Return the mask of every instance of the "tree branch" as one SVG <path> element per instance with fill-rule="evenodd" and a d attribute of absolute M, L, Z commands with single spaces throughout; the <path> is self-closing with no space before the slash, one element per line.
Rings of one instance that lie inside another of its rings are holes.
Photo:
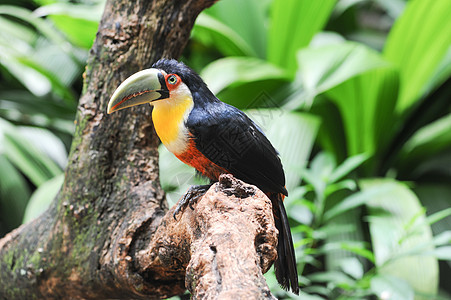
<path fill-rule="evenodd" d="M 140 251 L 136 256 L 136 267 L 144 272 L 144 276 L 152 280 L 163 281 L 180 280 L 180 276 L 186 272 L 186 285 L 195 299 L 274 299 L 270 292 L 263 275 L 270 267 L 277 256 L 277 231 L 274 224 L 271 201 L 256 187 L 245 183 L 228 174 L 220 176 L 220 181 L 212 186 L 209 190 L 194 206 L 194 210 L 186 208 L 177 221 L 173 216 L 174 207 L 167 213 L 146 249 Z"/>

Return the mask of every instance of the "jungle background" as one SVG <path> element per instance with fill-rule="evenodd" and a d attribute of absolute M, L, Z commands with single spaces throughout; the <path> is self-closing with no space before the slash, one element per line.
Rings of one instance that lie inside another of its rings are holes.
<path fill-rule="evenodd" d="M 303 299 L 358 299 L 374 297 L 381 299 L 451 299 L 451 72 L 451 2 L 447 0 L 383 0 L 261 1 L 221 0 L 199 16 L 182 60 L 202 75 L 213 92 L 222 100 L 244 110 L 261 126 L 280 153 L 286 173 L 289 196 L 285 202 L 292 227 Z M 77 102 L 82 91 L 82 74 L 102 13 L 104 1 L 1 0 L 0 12 L 0 237 L 43 212 L 56 195 L 62 183 L 73 131 Z M 171 206 L 196 179 L 192 170 L 160 147 L 160 180 Z M 271 270 L 266 276 L 272 292 L 279 298 L 294 298 L 279 288 Z"/>

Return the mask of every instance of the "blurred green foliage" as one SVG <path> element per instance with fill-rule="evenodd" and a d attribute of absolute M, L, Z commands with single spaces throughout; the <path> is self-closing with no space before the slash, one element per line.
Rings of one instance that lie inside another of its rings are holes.
<path fill-rule="evenodd" d="M 303 299 L 448 299 L 451 289 L 448 283 L 451 277 L 451 104 L 451 2 L 447 0 L 340 0 L 221 0 L 199 16 L 182 59 L 199 72 L 220 99 L 246 111 L 264 130 L 280 153 L 286 173 L 289 196 L 285 201 L 294 237 Z M 61 185 L 74 125 L 73 120 L 81 88 L 81 76 L 89 48 L 93 42 L 104 1 L 6 1 L 0 7 L 0 107 L 0 235 L 35 217 L 47 207 Z M 195 179 L 193 171 L 161 147 L 161 182 L 167 193 L 167 200 L 173 205 Z M 268 272 L 267 279 L 273 293 L 280 298 L 297 298 L 280 289 L 272 272 Z"/>
<path fill-rule="evenodd" d="M 61 177 L 65 166 L 74 128 L 74 120 L 77 104 L 81 89 L 83 72 L 88 51 L 95 37 L 100 17 L 103 9 L 104 1 L 54 1 L 50 0 L 24 1 L 0 1 L 0 8 L 0 104 L 0 236 L 44 211 L 62 184 Z"/>

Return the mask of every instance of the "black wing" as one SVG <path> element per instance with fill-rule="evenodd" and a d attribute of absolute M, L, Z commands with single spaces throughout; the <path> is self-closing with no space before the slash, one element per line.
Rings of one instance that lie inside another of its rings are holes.
<path fill-rule="evenodd" d="M 253 121 L 242 112 L 236 108 L 219 101 L 216 101 L 202 107 L 194 107 L 190 115 L 186 124 L 188 128 L 193 134 L 196 146 L 200 152 L 213 162 L 221 167 L 225 169 L 238 178 L 246 182 L 257 186 L 265 192 L 273 192 L 287 194 L 285 187 L 285 178 L 283 168 L 277 152 L 263 133 Z"/>

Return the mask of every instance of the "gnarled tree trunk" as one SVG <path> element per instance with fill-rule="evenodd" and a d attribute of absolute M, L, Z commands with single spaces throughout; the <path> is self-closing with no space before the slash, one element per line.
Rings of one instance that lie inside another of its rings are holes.
<path fill-rule="evenodd" d="M 197 297 L 225 295 L 239 287 L 233 287 L 233 276 L 217 270 L 229 265 L 242 264 L 241 259 L 226 261 L 227 253 L 221 240 L 219 217 L 205 217 L 206 209 L 198 203 L 196 212 L 187 209 L 179 221 L 165 215 L 167 205 L 158 181 L 158 140 L 152 125 L 149 107 L 136 107 L 110 116 L 106 114 L 106 104 L 112 92 L 123 80 L 136 71 L 150 67 L 153 62 L 162 57 L 178 57 L 188 40 L 195 18 L 205 8 L 213 4 L 215 0 L 109 0 L 106 5 L 97 36 L 91 51 L 85 75 L 83 95 L 80 100 L 76 122 L 76 130 L 70 154 L 63 187 L 47 212 L 37 219 L 16 229 L 0 241 L 0 299 L 96 298 L 160 298 L 182 293 L 185 289 L 185 268 L 189 263 L 186 281 L 192 293 Z M 275 258 L 276 236 L 271 214 L 271 206 L 266 197 L 253 187 L 243 197 L 249 199 L 236 202 L 240 197 L 229 195 L 230 206 L 223 209 L 233 211 L 240 205 L 250 205 L 254 208 L 238 208 L 251 211 L 257 218 L 249 228 L 251 235 L 241 240 L 251 241 L 249 255 L 265 272 Z M 270 294 L 259 269 L 251 268 L 252 278 L 241 282 L 243 287 L 251 288 L 256 298 L 271 298 Z M 228 184 L 224 183 L 208 191 L 208 196 L 199 202 L 213 204 L 215 200 L 227 198 Z M 211 243 L 205 244 L 198 240 L 201 235 L 208 238 Z M 238 238 L 236 229 L 231 229 L 230 237 Z M 228 178 L 236 186 L 246 186 Z M 200 276 L 199 271 L 212 276 Z M 215 264 L 206 265 L 211 258 Z M 220 231 L 209 231 L 210 226 Z M 167 249 L 179 249 L 172 253 Z"/>

